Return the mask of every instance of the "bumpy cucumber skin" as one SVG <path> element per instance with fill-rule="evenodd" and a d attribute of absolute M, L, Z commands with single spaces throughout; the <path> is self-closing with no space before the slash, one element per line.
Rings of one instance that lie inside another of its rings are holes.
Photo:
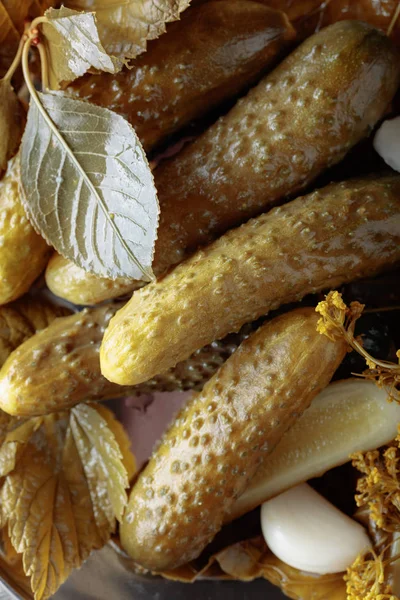
<path fill-rule="evenodd" d="M 181 20 L 169 26 L 166 34 L 149 44 L 148 50 L 133 62 L 132 69 L 125 70 L 118 74 L 87 75 L 75 81 L 68 89 L 78 97 L 108 108 L 124 116 L 133 126 L 146 151 L 150 151 L 170 134 L 246 88 L 260 73 L 265 72 L 277 59 L 280 52 L 296 34 L 284 13 L 273 10 L 259 2 L 246 0 L 218 0 L 194 7 L 183 13 Z"/>
<path fill-rule="evenodd" d="M 2 366 L 10 354 L 15 349 L 25 341 L 34 335 L 37 331 L 45 328 L 58 317 L 68 315 L 71 311 L 64 307 L 52 304 L 41 297 L 34 297 L 26 296 L 12 303 L 0 307 L 0 367 Z"/>
<path fill-rule="evenodd" d="M 187 10 L 180 21 L 169 26 L 167 34 L 149 44 L 149 49 L 135 61 L 133 70 L 125 70 L 116 75 L 106 73 L 85 76 L 75 81 L 68 89 L 74 96 L 111 109 L 125 117 L 134 127 L 144 147 L 148 151 L 173 132 L 226 99 L 234 96 L 253 81 L 261 71 L 265 73 L 294 36 L 295 32 L 284 14 L 259 3 L 247 0 L 218 0 Z M 86 272 L 71 261 L 55 254 L 46 269 L 46 283 L 54 294 L 76 304 L 91 305 L 129 293 L 144 284 L 119 277 L 115 281 Z"/>
<path fill-rule="evenodd" d="M 143 282 L 136 282 L 126 278 L 118 278 L 114 280 L 102 277 L 98 277 L 94 274 L 86 271 L 77 265 L 72 261 L 54 252 L 47 266 L 45 274 L 46 283 L 51 292 L 60 297 L 74 304 L 86 306 L 96 305 L 111 298 L 115 298 L 129 294 L 135 289 L 142 286 Z"/>
<path fill-rule="evenodd" d="M 27 292 L 33 283 L 45 268 L 51 252 L 50 248 L 42 237 L 36 233 L 27 216 L 21 200 L 19 169 L 19 155 L 9 161 L 7 171 L 4 177 L 0 182 L 0 305 L 6 304 L 20 297 Z"/>
<path fill-rule="evenodd" d="M 156 391 L 167 391 L 200 389 L 234 351 L 243 340 L 247 338 L 257 325 L 245 325 L 240 332 L 199 350 L 186 360 L 164 373 L 138 386 L 126 387 L 111 383 L 100 374 L 99 350 L 105 327 L 111 317 L 121 305 L 113 304 L 61 318 L 50 324 L 59 314 L 65 314 L 64 308 L 57 312 L 40 304 L 37 308 L 30 298 L 29 305 L 14 303 L 14 306 L 0 307 L 0 323 L 2 330 L 0 340 L 0 380 L 0 406 L 4 411 L 16 416 L 34 416 L 67 409 L 81 402 L 89 400 L 103 400 L 131 395 L 147 394 Z M 36 325 L 38 329 L 49 326 L 33 336 Z"/>
<path fill-rule="evenodd" d="M 107 323 L 116 310 L 116 306 L 106 306 L 92 311 L 88 310 L 56 320 L 47 328 L 31 337 L 12 352 L 0 371 L 0 406 L 2 410 L 16 416 L 32 416 L 65 409 L 82 401 L 104 399 L 112 397 L 114 390 L 119 389 L 121 394 L 126 392 L 126 388 L 118 388 L 99 374 L 99 346 Z"/>
<path fill-rule="evenodd" d="M 318 317 L 313 308 L 301 308 L 273 319 L 248 338 L 179 414 L 133 487 L 120 533 L 123 546 L 133 559 L 146 568 L 157 571 L 172 569 L 197 557 L 229 517 L 230 510 L 235 500 L 244 490 L 264 458 L 294 421 L 309 405 L 316 394 L 327 385 L 347 350 L 342 340 L 334 343 L 316 332 Z"/>
<path fill-rule="evenodd" d="M 334 288 L 348 281 L 375 274 L 400 262 L 400 175 L 375 179 L 356 180 L 330 185 L 273 210 L 229 232 L 214 243 L 196 254 L 159 281 L 136 292 L 128 303 L 115 315 L 105 333 L 100 355 L 102 371 L 107 378 L 121 384 L 136 384 L 170 368 L 213 340 L 223 338 L 227 333 L 237 331 L 242 325 L 286 303 L 297 301 L 307 294 Z"/>
<path fill-rule="evenodd" d="M 205 245 L 232 227 L 236 226 L 297 192 L 314 180 L 317 175 L 342 159 L 351 147 L 368 134 L 384 113 L 400 82 L 400 58 L 391 41 L 381 32 L 367 24 L 355 21 L 343 21 L 330 26 L 307 39 L 225 116 L 221 118 L 201 136 L 176 156 L 160 165 L 154 174 L 161 207 L 158 239 L 156 243 L 154 268 L 157 275 L 179 262 L 200 245 Z"/>
<path fill-rule="evenodd" d="M 383 114 L 400 82 L 400 58 L 387 36 L 366 24 L 354 21 L 345 21 L 331 26 L 308 39 L 263 80 L 224 117 L 220 119 L 201 136 L 177 155 L 158 167 L 154 173 L 161 209 L 153 270 L 158 275 L 180 262 L 200 246 L 207 244 L 226 231 L 290 196 L 308 184 L 323 170 L 341 160 L 348 150 L 368 133 Z M 120 295 L 122 287 L 127 281 L 120 280 L 115 287 L 90 275 L 84 286 L 85 274 L 74 265 L 68 266 L 61 261 L 58 275 L 50 265 L 46 279 L 53 292 L 72 301 L 88 304 Z M 131 291 L 141 286 L 132 282 Z"/>

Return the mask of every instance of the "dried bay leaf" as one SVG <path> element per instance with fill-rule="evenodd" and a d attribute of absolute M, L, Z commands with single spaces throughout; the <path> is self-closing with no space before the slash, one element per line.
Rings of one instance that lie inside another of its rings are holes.
<path fill-rule="evenodd" d="M 31 419 L 6 434 L 0 449 L 0 457 L 10 457 L 8 461 L 0 460 L 0 476 L 3 482 L 0 493 L 3 521 L 8 522 L 8 531 L 13 547 L 22 554 L 25 573 L 31 578 L 31 586 L 37 600 L 48 598 L 53 594 L 73 569 L 80 566 L 92 550 L 102 547 L 109 539 L 126 504 L 128 480 L 118 443 L 107 423 L 112 417 L 103 418 L 95 405 L 81 405 L 69 411 Z M 11 424 L 19 421 L 11 418 Z"/>
<path fill-rule="evenodd" d="M 155 39 L 165 32 L 167 23 L 177 20 L 181 12 L 189 6 L 191 0 L 68 0 L 67 5 L 71 8 L 78 10 L 88 10 L 96 12 L 100 37 L 107 52 L 116 56 L 127 58 L 134 58 L 146 50 L 147 41 Z"/>
<path fill-rule="evenodd" d="M 1 172 L 6 169 L 8 159 L 12 157 L 19 145 L 22 133 L 22 110 L 16 95 L 9 81 L 5 79 L 0 81 L 0 171 Z"/>
<path fill-rule="evenodd" d="M 70 82 L 87 72 L 91 67 L 111 73 L 117 73 L 124 65 L 123 60 L 109 55 L 102 46 L 97 28 L 95 14 L 79 12 L 62 7 L 58 9 L 49 9 L 45 14 L 47 21 L 42 26 L 49 64 L 49 80 L 51 89 L 58 89 L 61 82 Z"/>
<path fill-rule="evenodd" d="M 152 174 L 142 147 L 133 129 L 125 119 L 109 110 L 84 102 L 65 97 L 61 92 L 38 94 L 40 101 L 51 120 L 50 124 L 43 116 L 35 102 L 31 100 L 26 127 L 21 146 L 21 173 L 25 208 L 35 228 L 62 255 L 72 260 L 81 267 L 102 277 L 129 277 L 133 279 L 152 279 L 151 267 L 157 231 L 159 208 Z"/>

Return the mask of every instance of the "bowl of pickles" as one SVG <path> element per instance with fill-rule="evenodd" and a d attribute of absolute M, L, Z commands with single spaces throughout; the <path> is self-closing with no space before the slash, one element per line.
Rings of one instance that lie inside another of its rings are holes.
<path fill-rule="evenodd" d="M 41 600 L 132 598 L 136 600 L 203 598 L 333 600 L 396 600 L 400 593 L 400 3 L 387 1 L 162 0 L 158 2 L 91 0 L 0 1 L 0 18 L 0 576 L 6 597 Z"/>

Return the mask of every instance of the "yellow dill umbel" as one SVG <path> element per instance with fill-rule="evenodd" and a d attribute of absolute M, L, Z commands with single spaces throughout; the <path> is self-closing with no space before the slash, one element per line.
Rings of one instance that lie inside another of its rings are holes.
<path fill-rule="evenodd" d="M 374 550 L 371 550 L 366 553 L 361 553 L 347 570 L 344 578 L 346 585 L 347 600 L 399 600 L 397 596 L 393 595 L 391 587 L 388 583 L 385 571 L 390 561 L 385 561 L 382 554 L 378 556 Z"/>
<path fill-rule="evenodd" d="M 357 375 L 373 381 L 380 387 L 384 388 L 388 395 L 388 400 L 394 400 L 400 403 L 400 350 L 397 351 L 396 355 L 399 360 L 397 364 L 392 362 L 380 360 L 373 357 L 363 348 L 361 339 L 354 337 L 355 322 L 362 314 L 364 306 L 358 302 L 354 302 L 350 303 L 349 307 L 345 304 L 340 293 L 336 291 L 331 291 L 324 300 L 317 305 L 316 310 L 321 316 L 317 324 L 317 331 L 332 340 L 336 340 L 342 337 L 346 340 L 350 347 L 359 353 L 365 360 L 368 368 L 362 373 Z"/>

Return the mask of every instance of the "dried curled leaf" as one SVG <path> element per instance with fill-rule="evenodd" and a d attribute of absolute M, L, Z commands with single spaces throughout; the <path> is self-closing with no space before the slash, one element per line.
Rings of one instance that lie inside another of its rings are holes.
<path fill-rule="evenodd" d="M 65 316 L 72 312 L 64 307 L 50 303 L 40 296 L 36 297 L 27 296 L 12 303 L 0 307 L 0 368 L 4 363 L 13 350 L 35 334 L 38 331 L 45 328 L 58 317 Z"/>
<path fill-rule="evenodd" d="M 297 600 L 346 600 L 345 585 L 343 579 L 343 574 L 317 575 L 302 572 L 282 562 L 268 549 L 263 538 L 259 536 L 250 540 L 237 543 L 216 554 L 214 558 L 224 572 L 239 580 L 246 581 L 252 580 L 258 577 L 262 577 L 281 588 L 288 597 Z"/>
<path fill-rule="evenodd" d="M 127 474 L 129 480 L 131 480 L 136 471 L 136 461 L 131 449 L 131 441 L 124 428 L 112 412 L 103 405 L 101 404 L 96 405 L 96 410 L 106 422 L 108 427 L 113 434 L 118 444 L 122 456 L 121 459 Z"/>
<path fill-rule="evenodd" d="M 96 405 L 79 404 L 71 412 L 70 421 L 75 443 L 79 453 L 91 494 L 96 521 L 99 527 L 103 527 L 108 523 L 111 532 L 115 527 L 115 518 L 121 520 L 127 500 L 126 488 L 130 485 L 126 470 L 122 461 L 123 455 L 112 431 L 98 409 Z M 109 499 L 104 503 L 104 493 Z M 93 454 L 96 459 L 96 465 L 93 464 Z"/>
<path fill-rule="evenodd" d="M 9 81 L 5 79 L 0 80 L 0 105 L 1 109 L 0 116 L 0 173 L 7 168 L 7 162 L 13 155 L 16 151 L 20 142 L 22 131 L 21 107 L 14 91 Z"/>
<path fill-rule="evenodd" d="M 346 585 L 347 600 L 399 600 L 392 592 L 391 585 L 389 584 L 386 569 L 388 561 L 384 559 L 383 554 L 379 555 L 373 550 L 363 554 L 359 555 L 353 564 L 348 568 L 344 578 Z"/>
<path fill-rule="evenodd" d="M 79 567 L 93 549 L 102 547 L 115 529 L 116 519 L 120 519 L 127 500 L 128 479 L 118 442 L 107 423 L 111 417 L 103 418 L 105 407 L 99 412 L 96 405 L 80 405 L 69 411 L 31 419 L 21 424 L 15 419 L 8 420 L 0 451 L 0 475 L 3 479 L 0 495 L 3 523 L 8 523 L 8 532 L 13 546 L 17 552 L 23 555 L 24 572 L 31 578 L 31 586 L 37 600 L 48 598 L 53 594 L 73 569 Z"/>
<path fill-rule="evenodd" d="M 2 3 L 15 27 L 18 32 L 22 34 L 24 30 L 25 20 L 31 18 L 42 15 L 49 7 L 54 6 L 57 2 L 57 0 L 2 0 Z"/>
<path fill-rule="evenodd" d="M 21 35 L 24 31 L 25 24 L 27 19 L 39 16 L 43 14 L 45 10 L 54 5 L 59 0 L 0 0 L 0 78 L 4 75 L 11 64 L 17 51 Z M 3 106 L 0 102 L 2 108 Z"/>
<path fill-rule="evenodd" d="M 345 339 L 351 348 L 358 352 L 365 359 L 368 369 L 359 375 L 373 381 L 380 387 L 384 388 L 388 395 L 388 400 L 395 400 L 400 403 L 400 350 L 397 351 L 397 356 L 399 360 L 399 365 L 388 361 L 375 359 L 364 349 L 360 341 L 354 337 L 354 327 L 356 321 L 362 313 L 364 306 L 358 302 L 352 302 L 348 308 L 345 304 L 340 293 L 336 291 L 332 291 L 327 295 L 325 300 L 317 304 L 316 311 L 322 315 L 317 324 L 317 331 L 332 340 L 338 339 L 341 337 Z"/>
<path fill-rule="evenodd" d="M 110 54 L 124 58 L 134 58 L 146 50 L 147 41 L 159 37 L 166 29 L 166 23 L 177 20 L 181 12 L 189 6 L 191 0 L 69 0 L 66 5 L 74 9 L 95 11 L 101 40 L 106 50 Z"/>
<path fill-rule="evenodd" d="M 380 1 L 370 0 L 261 0 L 271 7 L 286 13 L 298 32 L 298 36 L 302 39 L 311 35 L 322 28 L 341 20 L 357 20 L 366 22 L 392 36 L 396 44 L 399 44 L 400 27 L 398 22 L 400 5 L 397 0 L 386 0 Z"/>
<path fill-rule="evenodd" d="M 20 39 L 20 35 L 13 23 L 2 1 L 0 0 L 0 77 L 4 76 L 12 62 L 12 61 L 17 50 Z"/>
<path fill-rule="evenodd" d="M 333 0 L 335 1 L 321 2 L 321 9 L 318 21 L 315 21 L 315 26 L 324 27 L 339 20 L 348 19 L 353 19 L 363 21 L 369 23 L 375 27 L 381 29 L 391 36 L 397 45 L 399 44 L 399 36 L 400 30 L 398 20 L 400 6 L 398 0 L 385 0 L 377 2 L 374 0 Z"/>
<path fill-rule="evenodd" d="M 152 174 L 142 147 L 133 129 L 125 119 L 109 110 L 84 102 L 65 97 L 60 91 L 37 95 L 52 123 L 46 119 L 36 102 L 31 101 L 21 149 L 21 175 L 26 210 L 35 228 L 61 254 L 71 259 L 81 267 L 103 277 L 115 278 L 121 276 L 137 279 L 152 279 L 151 267 L 158 222 L 159 207 Z"/>
<path fill-rule="evenodd" d="M 123 67 L 124 63 L 121 59 L 108 55 L 101 43 L 97 27 L 95 13 L 82 13 L 62 7 L 58 9 L 50 9 L 45 13 L 46 21 L 42 25 L 49 64 L 49 81 L 51 89 L 58 89 L 61 82 L 70 82 L 84 74 L 92 67 L 110 73 L 116 73 Z"/>
<path fill-rule="evenodd" d="M 357 453 L 352 456 L 353 465 L 364 475 L 358 479 L 357 488 L 356 502 L 359 507 L 368 507 L 371 518 L 380 529 L 389 532 L 400 532 L 400 526 L 400 433 L 393 442 L 386 447 L 364 453 Z"/>
<path fill-rule="evenodd" d="M 25 592 L 30 593 L 30 583 L 29 578 L 24 574 L 23 563 L 21 555 L 17 553 L 11 543 L 7 528 L 2 528 L 1 533 L 2 541 L 1 545 L 0 562 L 0 576 L 3 580 L 2 566 L 11 575 L 13 582 L 16 582 L 23 587 Z"/>

